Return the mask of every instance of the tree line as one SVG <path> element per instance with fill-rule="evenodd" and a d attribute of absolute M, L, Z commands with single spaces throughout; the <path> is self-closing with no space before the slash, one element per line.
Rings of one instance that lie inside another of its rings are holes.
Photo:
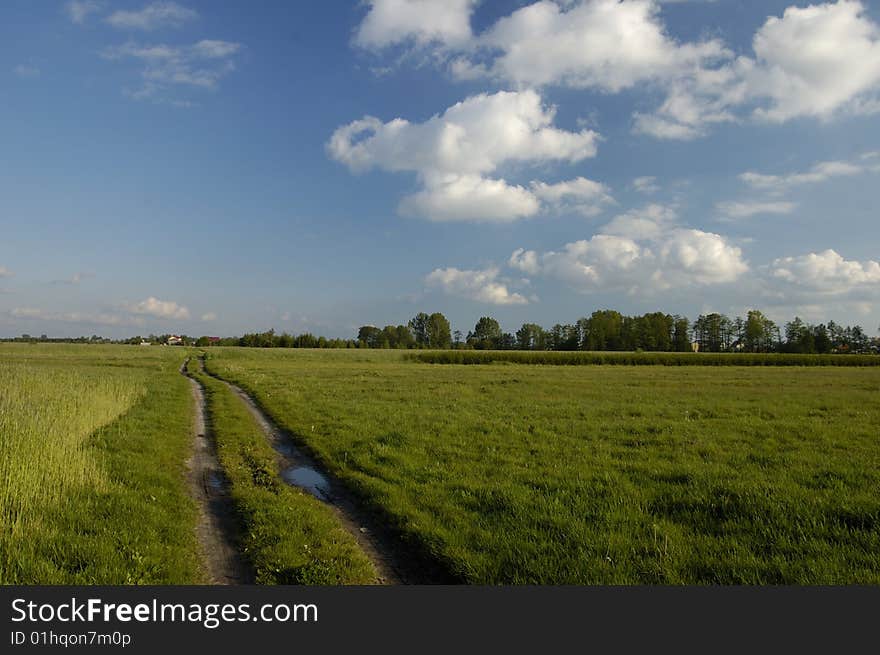
<path fill-rule="evenodd" d="M 733 318 L 717 313 L 703 314 L 692 322 L 686 317 L 657 312 L 628 316 L 614 310 L 600 310 L 571 324 L 556 324 L 548 329 L 534 323 L 525 323 L 514 333 L 504 332 L 497 320 L 489 316 L 481 317 L 465 337 L 459 330 L 452 331 L 449 321 L 440 313 L 417 315 L 405 325 L 379 327 L 364 325 L 358 331 L 357 346 L 372 348 L 405 348 L 506 350 L 704 352 L 866 353 L 878 351 L 880 339 L 871 339 L 860 326 L 842 326 L 834 322 L 810 324 L 797 317 L 780 327 L 758 310 L 750 310 L 746 316 Z"/>
<path fill-rule="evenodd" d="M 490 316 L 482 316 L 466 335 L 453 328 L 443 313 L 419 313 L 405 324 L 379 326 L 362 325 L 354 339 L 328 338 L 307 333 L 296 335 L 271 330 L 232 337 L 192 337 L 181 335 L 184 344 L 201 347 L 220 346 L 308 348 L 449 349 L 559 351 L 734 352 L 765 353 L 772 352 L 818 354 L 841 353 L 875 353 L 880 351 L 880 339 L 869 337 L 860 325 L 844 326 L 833 322 L 811 324 L 797 317 L 781 326 L 769 319 L 759 310 L 748 311 L 746 316 L 732 318 L 720 313 L 703 314 L 693 321 L 684 316 L 655 312 L 629 316 L 614 310 L 597 310 L 571 324 L 556 324 L 548 329 L 536 323 L 526 323 L 513 333 L 503 331 L 498 321 Z M 96 336 L 58 339 L 26 335 L 2 341 L 91 343 L 166 343 L 170 335 L 153 335 L 114 340 Z"/>

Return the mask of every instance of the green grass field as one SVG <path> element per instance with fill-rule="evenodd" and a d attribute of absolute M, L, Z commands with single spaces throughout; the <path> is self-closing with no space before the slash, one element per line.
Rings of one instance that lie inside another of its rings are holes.
<path fill-rule="evenodd" d="M 245 388 L 414 550 L 429 554 L 460 581 L 471 583 L 720 583 L 773 584 L 880 583 L 880 368 L 873 366 L 546 366 L 480 359 L 480 367 L 421 362 L 400 352 L 210 348 L 208 370 Z M 188 487 L 186 462 L 192 452 L 194 407 L 188 381 L 177 370 L 188 353 L 185 349 L 115 346 L 1 345 L 0 364 L 0 584 L 178 584 L 205 580 L 195 528 L 198 510 Z M 241 544 L 261 583 L 361 583 L 375 579 L 370 563 L 327 509 L 309 496 L 278 483 L 273 452 L 240 400 L 215 380 L 203 376 L 213 428 L 242 528 Z M 445 361 L 427 352 L 426 361 Z"/>
<path fill-rule="evenodd" d="M 428 550 L 461 580 L 472 583 L 687 583 L 880 583 L 880 374 L 879 368 L 805 367 L 524 366 L 507 363 L 471 367 L 410 362 L 395 352 L 211 349 L 208 369 L 247 388 L 269 412 L 407 537 Z"/>
<path fill-rule="evenodd" d="M 0 571 L 1 584 L 177 584 L 197 582 L 201 579 L 194 532 L 195 510 L 185 483 L 185 463 L 191 446 L 192 402 L 186 380 L 177 371 L 184 353 L 167 349 L 139 349 L 130 347 L 1 345 L 0 350 Z"/>

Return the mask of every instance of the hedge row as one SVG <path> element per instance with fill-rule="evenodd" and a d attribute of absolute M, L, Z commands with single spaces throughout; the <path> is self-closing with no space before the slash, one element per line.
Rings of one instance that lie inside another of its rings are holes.
<path fill-rule="evenodd" d="M 445 351 L 425 351 L 408 353 L 403 357 L 412 361 L 435 364 L 489 364 L 503 362 L 538 365 L 649 365 L 672 366 L 854 366 L 859 367 L 880 366 L 880 355 L 826 355 L 763 353 L 681 353 L 635 352 L 571 352 L 549 351 L 495 351 L 449 350 Z"/>

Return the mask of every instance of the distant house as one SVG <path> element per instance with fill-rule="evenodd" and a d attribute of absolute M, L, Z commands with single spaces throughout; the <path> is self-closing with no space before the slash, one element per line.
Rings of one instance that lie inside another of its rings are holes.
<path fill-rule="evenodd" d="M 185 344 L 183 338 L 177 335 L 170 335 L 167 340 L 167 345 L 174 346 L 181 346 Z"/>
<path fill-rule="evenodd" d="M 147 341 L 142 339 L 139 345 L 142 346 L 150 346 L 153 344 L 149 341 Z"/>
<path fill-rule="evenodd" d="M 700 346 L 699 342 L 695 341 L 691 343 L 692 352 L 699 352 Z"/>

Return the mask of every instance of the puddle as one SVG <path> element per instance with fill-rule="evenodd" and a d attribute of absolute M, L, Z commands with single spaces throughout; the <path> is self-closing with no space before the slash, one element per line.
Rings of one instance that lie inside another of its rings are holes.
<path fill-rule="evenodd" d="M 207 488 L 212 492 L 219 493 L 223 491 L 223 481 L 218 472 L 214 470 L 206 472 L 205 479 L 207 484 Z"/>
<path fill-rule="evenodd" d="M 297 456 L 299 454 L 297 450 L 290 444 L 286 442 L 281 441 L 274 444 L 275 450 L 285 457 L 290 458 Z"/>
<path fill-rule="evenodd" d="M 317 498 L 325 501 L 329 500 L 330 484 L 328 480 L 322 475 L 313 469 L 308 467 L 292 467 L 285 470 L 282 474 L 283 479 L 289 484 L 300 488 L 308 492 Z"/>

